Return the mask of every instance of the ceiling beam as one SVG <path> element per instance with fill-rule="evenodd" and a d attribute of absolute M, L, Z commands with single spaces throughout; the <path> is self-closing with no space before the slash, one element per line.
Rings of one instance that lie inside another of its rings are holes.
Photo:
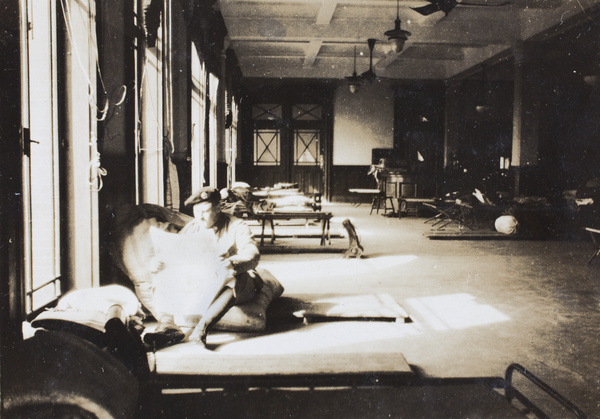
<path fill-rule="evenodd" d="M 322 40 L 313 40 L 309 42 L 306 52 L 306 55 L 304 61 L 304 68 L 309 68 L 313 66 L 322 44 Z"/>
<path fill-rule="evenodd" d="M 377 61 L 374 65 L 375 68 L 385 69 L 386 68 L 396 60 L 407 48 L 410 44 L 409 42 L 406 42 L 404 47 L 402 51 L 398 52 L 395 52 L 390 50 L 384 57 Z"/>
<path fill-rule="evenodd" d="M 232 41 L 293 42 L 303 41 L 307 42 L 312 39 L 321 39 L 325 42 L 365 43 L 368 38 L 383 40 L 385 31 L 391 28 L 386 23 L 364 20 L 355 20 L 339 21 L 335 19 L 328 25 L 317 25 L 306 20 L 269 22 L 249 21 L 238 19 L 231 19 L 228 35 Z M 450 23 L 442 22 L 432 27 L 414 27 L 409 25 L 405 28 L 412 33 L 411 38 L 422 42 L 452 42 L 457 43 L 474 40 L 482 44 L 504 43 L 513 40 L 518 37 L 520 31 L 515 21 L 504 22 L 502 25 L 492 19 L 479 19 L 477 23 L 463 21 Z M 272 31 L 268 31 L 269 25 L 273 26 Z"/>
<path fill-rule="evenodd" d="M 248 64 L 254 64 L 260 62 L 269 62 L 273 64 L 277 60 L 277 67 L 298 66 L 298 61 L 305 62 L 305 57 L 294 55 L 284 55 L 278 54 L 276 55 L 244 55 L 239 57 L 239 61 Z M 405 54 L 396 54 L 396 60 L 387 63 L 386 67 L 374 63 L 373 67 L 381 70 L 393 64 L 397 59 L 404 60 L 409 59 L 415 61 L 427 62 L 432 61 L 461 61 L 465 58 L 455 54 L 451 55 L 433 54 L 414 54 L 409 53 Z M 320 56 L 318 62 L 313 63 L 313 68 L 322 65 L 346 68 L 352 68 L 353 62 L 353 57 L 341 58 L 334 56 Z M 369 67 L 369 59 L 367 55 L 362 57 L 357 57 L 357 67 Z M 306 68 L 303 63 L 302 67 Z"/>
<path fill-rule="evenodd" d="M 338 4 L 338 0 L 321 0 L 321 6 L 318 14 L 316 20 L 316 25 L 327 25 L 330 23 Z"/>

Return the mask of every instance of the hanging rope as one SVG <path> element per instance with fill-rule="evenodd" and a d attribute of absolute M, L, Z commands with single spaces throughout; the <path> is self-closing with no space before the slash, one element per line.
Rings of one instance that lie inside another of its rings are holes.
<path fill-rule="evenodd" d="M 103 185 L 102 176 L 107 176 L 107 170 L 101 167 L 100 154 L 97 147 L 97 138 L 92 136 L 90 143 L 91 150 L 90 152 L 92 157 L 89 165 L 90 177 L 90 181 L 89 183 L 93 190 L 97 192 L 101 190 Z"/>
<path fill-rule="evenodd" d="M 62 10 L 67 34 L 72 47 L 72 51 L 80 68 L 88 86 L 88 103 L 91 109 L 101 113 L 100 120 L 104 120 L 106 116 L 109 106 L 108 99 L 105 100 L 105 105 L 102 111 L 99 110 L 96 103 L 96 95 L 94 91 L 94 86 L 91 80 L 86 66 L 84 66 L 78 50 L 73 32 L 72 21 L 72 17 L 68 2 L 61 0 L 60 3 Z M 103 185 L 102 176 L 107 176 L 107 171 L 101 167 L 100 156 L 97 145 L 97 139 L 93 132 L 90 135 L 90 161 L 88 165 L 89 173 L 89 184 L 94 191 L 100 191 Z M 96 66 L 98 66 L 97 44 L 96 46 L 95 55 Z M 103 81 L 99 73 L 100 82 L 104 88 Z"/>
<path fill-rule="evenodd" d="M 127 93 L 127 86 L 122 84 L 121 89 L 123 92 L 121 97 L 115 104 L 115 106 L 118 106 L 122 104 L 125 100 Z"/>

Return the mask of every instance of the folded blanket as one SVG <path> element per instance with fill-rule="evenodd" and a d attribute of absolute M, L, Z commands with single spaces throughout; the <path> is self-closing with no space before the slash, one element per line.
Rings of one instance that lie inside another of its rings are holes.
<path fill-rule="evenodd" d="M 258 268 L 257 271 L 263 280 L 264 283 L 262 288 L 253 301 L 242 305 L 232 307 L 219 321 L 215 326 L 215 329 L 221 330 L 242 332 L 261 331 L 265 329 L 266 323 L 266 311 L 272 300 L 282 295 L 284 289 L 281 283 L 268 271 L 264 269 Z"/>

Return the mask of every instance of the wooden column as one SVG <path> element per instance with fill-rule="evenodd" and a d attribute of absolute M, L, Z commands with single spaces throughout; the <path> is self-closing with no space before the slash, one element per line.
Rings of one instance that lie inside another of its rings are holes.
<path fill-rule="evenodd" d="M 65 36 L 64 116 L 63 145 L 65 149 L 65 165 L 66 179 L 64 183 L 66 229 L 65 252 L 66 256 L 64 275 L 66 288 L 85 288 L 99 285 L 98 191 L 99 184 L 94 180 L 91 169 L 92 163 L 96 157 L 94 144 L 97 137 L 96 53 L 93 38 L 90 34 L 96 31 L 95 9 L 96 5 L 94 0 L 67 0 L 69 29 Z"/>
<path fill-rule="evenodd" d="M 511 165 L 514 176 L 514 196 L 528 193 L 524 175 L 532 175 L 538 166 L 539 154 L 538 150 L 539 140 L 540 105 L 539 100 L 539 72 L 536 64 L 525 59 L 522 45 L 516 45 L 514 55 L 515 59 L 514 68 L 514 94 L 513 117 L 513 135 Z"/>
<path fill-rule="evenodd" d="M 151 203 L 164 206 L 164 168 L 163 151 L 164 117 L 165 107 L 163 90 L 165 42 L 164 29 L 164 17 L 159 15 L 161 26 L 157 31 L 154 46 L 145 44 L 145 59 L 143 71 L 144 76 L 141 80 L 141 111 L 139 129 L 139 135 L 136 146 L 136 158 L 139 166 L 138 172 L 138 195 L 141 203 Z"/>

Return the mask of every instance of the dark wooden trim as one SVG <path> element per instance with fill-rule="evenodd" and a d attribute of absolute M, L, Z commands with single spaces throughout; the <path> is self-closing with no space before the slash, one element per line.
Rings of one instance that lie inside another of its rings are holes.
<path fill-rule="evenodd" d="M 21 323 L 24 319 L 24 299 L 22 263 L 23 257 L 22 166 L 21 111 L 21 90 L 19 0 L 7 0 L 0 11 L 0 15 L 5 33 L 1 38 L 7 43 L 0 51 L 0 84 L 3 88 L 0 92 L 0 251 L 0 332 L 1 349 L 11 348 L 17 341 L 22 340 L 22 327 Z"/>

